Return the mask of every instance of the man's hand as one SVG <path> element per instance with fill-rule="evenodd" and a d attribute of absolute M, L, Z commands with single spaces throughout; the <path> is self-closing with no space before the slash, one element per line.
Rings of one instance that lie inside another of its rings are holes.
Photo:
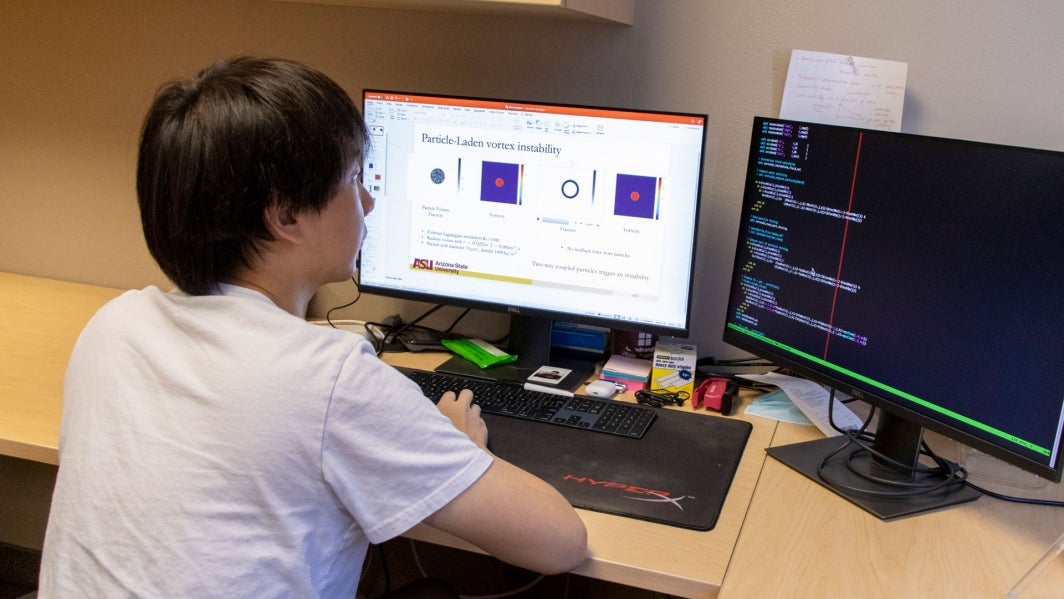
<path fill-rule="evenodd" d="M 451 420 L 455 427 L 467 434 L 472 441 L 479 446 L 486 449 L 488 436 L 487 426 L 481 415 L 481 410 L 479 405 L 472 404 L 473 395 L 470 390 L 464 389 L 456 396 L 454 392 L 449 391 L 443 394 L 437 404 L 438 409 Z"/>

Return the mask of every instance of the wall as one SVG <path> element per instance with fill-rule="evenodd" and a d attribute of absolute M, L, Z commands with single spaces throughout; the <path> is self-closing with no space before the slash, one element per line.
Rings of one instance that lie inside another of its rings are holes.
<path fill-rule="evenodd" d="M 691 336 L 705 354 L 735 355 L 719 341 L 737 222 L 750 120 L 756 114 L 777 115 L 791 48 L 897 60 L 909 63 L 904 131 L 1064 150 L 1064 5 L 1054 0 L 1014 2 L 949 0 L 940 2 L 852 0 L 730 2 L 686 0 L 637 0 L 634 26 L 483 15 L 443 14 L 249 0 L 163 0 L 147 2 L 0 0 L 0 211 L 0 270 L 121 287 L 167 285 L 142 243 L 133 190 L 136 139 L 140 120 L 155 88 L 166 79 L 190 73 L 218 57 L 239 53 L 285 55 L 320 67 L 356 95 L 363 86 L 703 112 L 710 116 L 696 291 L 698 318 Z M 395 311 L 414 316 L 424 307 L 380 298 L 366 298 L 342 315 L 377 319 Z M 354 294 L 349 282 L 324 290 L 316 310 L 345 302 Z"/>

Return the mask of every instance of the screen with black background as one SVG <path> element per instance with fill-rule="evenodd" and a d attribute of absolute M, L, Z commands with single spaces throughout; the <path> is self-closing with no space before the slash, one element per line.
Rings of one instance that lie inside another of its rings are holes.
<path fill-rule="evenodd" d="M 1052 467 L 1057 457 L 1064 400 L 1064 267 L 1064 153 L 895 133 L 759 118 L 754 123 L 726 339 L 762 355 L 777 355 L 811 372 L 867 391 L 923 416 Z"/>

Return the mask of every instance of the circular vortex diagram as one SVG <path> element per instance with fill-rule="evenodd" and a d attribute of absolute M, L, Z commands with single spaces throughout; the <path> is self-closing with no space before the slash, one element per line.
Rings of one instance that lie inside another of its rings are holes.
<path fill-rule="evenodd" d="M 570 178 L 562 183 L 561 192 L 563 196 L 569 199 L 575 198 L 579 193 L 579 184 Z"/>
<path fill-rule="evenodd" d="M 437 184 L 441 184 L 445 179 L 445 174 L 443 170 L 439 168 L 434 168 L 430 173 L 430 177 L 433 183 Z"/>

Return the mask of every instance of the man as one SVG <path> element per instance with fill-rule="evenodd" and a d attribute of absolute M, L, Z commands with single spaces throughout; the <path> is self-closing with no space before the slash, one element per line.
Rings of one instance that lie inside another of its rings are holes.
<path fill-rule="evenodd" d="M 345 91 L 321 73 L 291 61 L 242 57 L 214 64 L 190 79 L 163 86 L 148 113 L 141 138 L 136 185 L 144 233 L 151 254 L 178 289 L 167 293 L 153 287 L 125 293 L 101 309 L 84 330 L 71 357 L 65 381 L 59 470 L 45 542 L 40 596 L 235 597 L 353 597 L 368 546 L 395 537 L 421 521 L 460 537 L 511 564 L 545 573 L 567 572 L 586 557 L 586 531 L 574 510 L 551 486 L 486 451 L 487 429 L 468 391 L 445 395 L 436 407 L 406 378 L 378 360 L 370 344 L 357 335 L 305 323 L 306 306 L 320 285 L 350 278 L 374 201 L 360 182 L 367 141 L 366 125 Z"/>

